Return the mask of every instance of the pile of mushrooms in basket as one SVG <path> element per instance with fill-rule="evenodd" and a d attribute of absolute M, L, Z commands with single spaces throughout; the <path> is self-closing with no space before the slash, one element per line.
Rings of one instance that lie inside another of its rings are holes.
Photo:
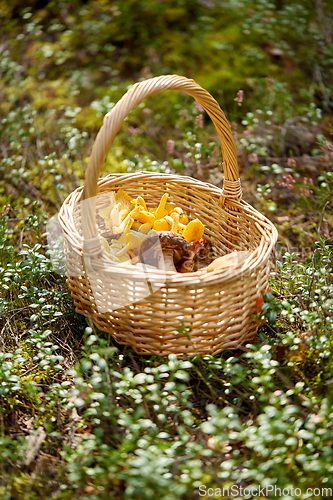
<path fill-rule="evenodd" d="M 102 242 L 108 260 L 112 263 L 121 263 L 142 266 L 149 269 L 162 269 L 167 272 L 184 273 L 197 272 L 211 272 L 232 267 L 246 260 L 250 253 L 249 251 L 236 251 L 218 258 L 214 258 L 214 249 L 204 234 L 205 227 L 200 220 L 196 219 L 189 220 L 188 216 L 180 207 L 168 202 L 168 193 L 163 195 L 157 207 L 147 208 L 145 200 L 140 196 L 132 199 L 125 190 L 119 188 L 118 192 L 110 192 L 110 204 L 97 212 L 101 225 L 105 227 Z"/>

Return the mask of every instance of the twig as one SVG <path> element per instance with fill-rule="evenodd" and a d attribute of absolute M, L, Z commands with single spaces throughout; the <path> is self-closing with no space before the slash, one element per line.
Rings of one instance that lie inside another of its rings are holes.
<path fill-rule="evenodd" d="M 35 365 L 35 366 L 28 370 L 20 376 L 21 378 L 25 376 L 34 370 L 40 365 L 38 364 Z"/>
<path fill-rule="evenodd" d="M 320 232 L 321 226 L 323 219 L 326 207 L 329 202 L 329 199 L 325 204 L 322 211 L 320 221 L 319 223 L 317 232 L 319 237 L 320 237 Z"/>
<path fill-rule="evenodd" d="M 1 343 L 3 347 L 3 351 L 5 348 L 5 346 L 3 341 L 2 336 L 6 328 L 7 324 L 9 325 L 9 320 L 7 320 L 4 326 L 1 331 L 0 336 Z"/>

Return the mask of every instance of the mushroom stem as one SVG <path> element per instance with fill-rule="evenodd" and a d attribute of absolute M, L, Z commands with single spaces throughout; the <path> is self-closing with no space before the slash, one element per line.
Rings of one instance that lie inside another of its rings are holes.
<path fill-rule="evenodd" d="M 176 213 L 173 219 L 173 222 L 171 228 L 171 232 L 176 233 L 177 233 L 179 220 L 179 214 Z"/>
<path fill-rule="evenodd" d="M 171 232 L 172 231 L 152 231 L 142 242 L 139 249 L 139 256 L 141 261 L 148 264 L 154 263 L 159 269 L 165 269 L 165 271 L 170 271 L 177 272 L 176 265 L 184 258 L 189 257 L 191 245 L 181 236 Z"/>
<path fill-rule="evenodd" d="M 169 193 L 165 193 L 162 197 L 159 205 L 155 213 L 155 220 L 158 220 L 162 218 L 164 213 L 165 206 L 169 195 L 167 194 Z"/>
<path fill-rule="evenodd" d="M 164 266 L 161 262 L 162 258 L 159 262 L 159 269 L 164 268 L 165 271 L 170 271 L 177 272 L 177 271 L 174 264 L 174 251 L 170 249 L 164 249 L 162 253 L 163 254 Z"/>

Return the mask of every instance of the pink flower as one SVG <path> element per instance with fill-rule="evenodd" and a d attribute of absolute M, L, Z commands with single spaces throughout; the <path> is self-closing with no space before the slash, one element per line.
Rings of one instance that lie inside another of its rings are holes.
<path fill-rule="evenodd" d="M 314 192 L 312 190 L 300 188 L 300 192 L 301 196 L 305 197 L 309 197 L 310 194 Z"/>
<path fill-rule="evenodd" d="M 307 187 L 308 188 L 300 188 L 300 194 L 305 197 L 307 197 L 314 192 L 311 190 Z M 311 178 L 306 178 L 306 176 L 303 180 L 303 184 L 306 186 L 308 186 L 310 184 L 314 185 L 313 184 L 313 182 Z"/>
<path fill-rule="evenodd" d="M 249 131 L 251 130 L 245 130 L 243 133 L 243 134 L 245 138 L 249 136 L 251 132 Z"/>
<path fill-rule="evenodd" d="M 196 114 L 199 112 L 202 113 L 204 110 L 202 106 L 196 101 L 194 101 L 194 108 L 193 113 Z"/>
<path fill-rule="evenodd" d="M 143 133 L 141 129 L 137 127 L 129 126 L 128 127 L 128 132 L 133 135 L 140 134 L 142 134 Z"/>
<path fill-rule="evenodd" d="M 287 165 L 290 167 L 296 167 L 296 161 L 294 159 L 290 158 L 288 158 Z"/>
<path fill-rule="evenodd" d="M 251 162 L 256 162 L 258 161 L 258 157 L 257 153 L 252 153 L 248 155 L 248 160 Z"/>
<path fill-rule="evenodd" d="M 179 116 L 180 118 L 186 120 L 189 116 L 189 112 L 188 114 L 187 108 L 186 110 L 185 108 L 181 110 L 179 114 Z"/>
<path fill-rule="evenodd" d="M 4 212 L 0 215 L 3 217 L 7 216 L 11 208 L 11 206 L 9 203 L 8 205 L 4 207 Z"/>
<path fill-rule="evenodd" d="M 144 114 L 147 115 L 151 114 L 152 113 L 152 109 L 146 108 L 144 108 L 143 111 Z"/>
<path fill-rule="evenodd" d="M 281 182 L 279 181 L 277 182 L 279 186 L 284 187 L 285 187 L 290 190 L 291 190 L 295 189 L 293 185 L 296 181 L 292 175 L 288 174 L 283 174 L 282 177 L 283 178 L 285 182 Z"/>
<path fill-rule="evenodd" d="M 264 17 L 262 18 L 261 19 L 262 23 L 267 24 L 269 21 L 270 20 Z"/>
<path fill-rule="evenodd" d="M 195 121 L 195 128 L 203 128 L 203 116 L 204 115 L 200 114 L 196 116 Z"/>
<path fill-rule="evenodd" d="M 241 106 L 242 104 L 244 91 L 243 90 L 239 90 L 237 93 L 237 97 L 233 100 L 237 102 L 238 102 L 238 106 Z"/>
<path fill-rule="evenodd" d="M 167 148 L 168 154 L 170 154 L 171 155 L 174 151 L 174 146 L 175 144 L 173 140 L 167 140 Z"/>

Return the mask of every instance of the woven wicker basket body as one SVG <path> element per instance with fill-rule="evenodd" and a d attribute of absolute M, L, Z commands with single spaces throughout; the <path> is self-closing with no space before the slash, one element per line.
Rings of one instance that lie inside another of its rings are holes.
<path fill-rule="evenodd" d="M 99 329 L 110 333 L 118 343 L 130 345 L 137 353 L 163 355 L 174 353 L 179 357 L 209 354 L 213 355 L 225 349 L 235 348 L 255 335 L 260 324 L 252 319 L 256 311 L 256 299 L 267 289 L 270 269 L 270 255 L 277 239 L 277 231 L 271 222 L 242 199 L 235 146 L 229 125 L 216 101 L 192 80 L 173 75 L 168 75 L 147 80 L 133 86 L 105 117 L 103 125 L 97 137 L 88 166 L 85 185 L 72 193 L 63 204 L 59 216 L 65 240 L 65 260 L 68 284 L 77 312 L 89 317 Z M 146 172 L 131 174 L 112 174 L 99 180 L 106 154 L 124 119 L 132 109 L 146 97 L 168 89 L 181 90 L 194 97 L 208 113 L 217 129 L 223 153 L 225 181 L 223 189 L 186 177 Z M 206 227 L 205 232 L 219 256 L 237 250 L 250 250 L 251 254 L 245 262 L 234 267 L 214 272 L 176 273 L 156 271 L 149 277 L 150 295 L 146 294 L 147 277 L 133 266 L 110 266 L 105 257 L 96 225 L 96 209 L 104 205 L 109 191 L 116 191 L 121 187 L 134 197 L 143 196 L 148 206 L 156 206 L 164 192 L 169 193 L 169 200 L 182 208 L 190 217 L 200 219 Z M 129 298 L 128 304 L 116 310 L 107 310 L 110 300 L 124 289 Z"/>

